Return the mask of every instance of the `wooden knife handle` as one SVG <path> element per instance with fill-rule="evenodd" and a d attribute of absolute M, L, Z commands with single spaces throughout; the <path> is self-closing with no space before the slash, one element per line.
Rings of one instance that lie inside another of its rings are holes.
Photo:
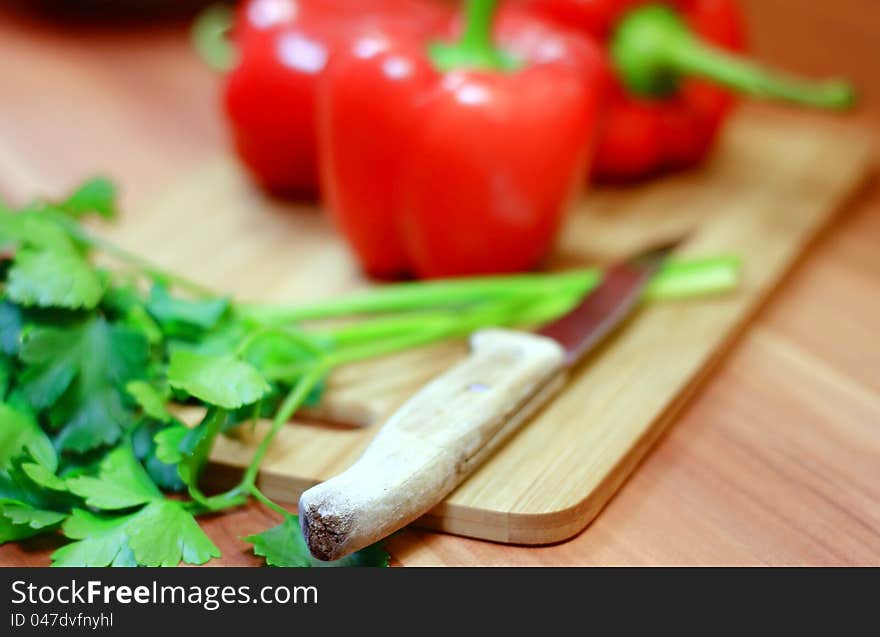
<path fill-rule="evenodd" d="M 473 334 L 469 357 L 432 381 L 411 398 L 389 419 L 364 453 L 348 470 L 304 492 L 299 503 L 299 515 L 305 539 L 314 557 L 332 561 L 374 543 L 421 516 L 439 503 L 562 384 L 564 350 L 552 339 L 524 332 L 490 328 Z"/>

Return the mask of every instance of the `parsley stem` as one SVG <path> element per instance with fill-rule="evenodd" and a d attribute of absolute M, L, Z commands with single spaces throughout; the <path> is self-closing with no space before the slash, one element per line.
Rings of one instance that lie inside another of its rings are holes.
<path fill-rule="evenodd" d="M 137 269 L 153 280 L 176 286 L 199 297 L 206 297 L 213 298 L 221 296 L 205 286 L 180 275 L 160 268 L 146 259 L 124 249 L 102 238 L 92 235 L 87 235 L 86 241 L 94 248 L 98 249 Z"/>
<path fill-rule="evenodd" d="M 258 488 L 254 485 L 250 485 L 250 494 L 257 500 L 277 513 L 285 517 L 289 515 L 288 511 L 270 499 Z"/>
<path fill-rule="evenodd" d="M 244 475 L 240 485 L 236 490 L 240 491 L 250 491 L 255 484 L 257 475 L 263 460 L 270 447 L 272 442 L 282 426 L 286 424 L 308 397 L 312 390 L 326 373 L 327 369 L 326 365 L 320 363 L 313 366 L 309 371 L 305 373 L 287 395 L 273 419 L 270 429 L 261 441 Z"/>
<path fill-rule="evenodd" d="M 217 511 L 242 505 L 247 501 L 247 495 L 238 487 L 224 493 L 208 497 L 200 489 L 197 482 L 197 476 L 202 470 L 200 465 L 195 473 L 195 480 L 190 481 L 187 485 L 189 494 L 197 504 L 207 511 Z M 210 409 L 202 421 L 206 428 L 206 438 L 209 442 L 208 449 L 204 454 L 201 465 L 207 457 L 216 437 L 220 433 L 228 415 L 221 409 Z"/>
<path fill-rule="evenodd" d="M 188 491 L 193 500 L 189 508 L 194 509 L 198 513 L 208 512 L 212 513 L 244 505 L 247 501 L 247 495 L 242 493 L 239 486 L 229 491 L 210 497 L 206 496 L 196 487 L 189 486 Z"/>
<path fill-rule="evenodd" d="M 238 345 L 235 352 L 235 356 L 242 358 L 246 355 L 250 348 L 261 338 L 272 335 L 277 335 L 286 339 L 290 342 L 300 346 L 311 354 L 318 356 L 322 356 L 325 350 L 316 341 L 316 339 L 309 334 L 301 330 L 294 328 L 270 325 L 258 327 L 249 333 Z"/>
<path fill-rule="evenodd" d="M 92 248 L 99 250 L 133 267 L 153 280 L 172 284 L 197 296 L 204 297 L 214 297 L 221 296 L 205 286 L 180 275 L 163 269 L 141 256 L 127 250 L 97 235 L 87 231 L 75 221 L 63 215 L 57 214 L 52 216 L 53 220 L 62 225 L 67 232 L 81 242 L 86 244 Z"/>

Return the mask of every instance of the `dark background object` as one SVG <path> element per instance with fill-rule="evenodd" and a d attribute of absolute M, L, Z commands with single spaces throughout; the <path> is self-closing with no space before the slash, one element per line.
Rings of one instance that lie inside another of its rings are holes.
<path fill-rule="evenodd" d="M 218 0 L 153 0 L 0 0 L 0 4 L 9 5 L 20 11 L 41 14 L 47 17 L 68 20 L 99 21 L 112 21 L 136 19 L 146 19 L 151 20 L 183 17 L 195 14 L 198 10 L 210 4 L 216 4 Z"/>

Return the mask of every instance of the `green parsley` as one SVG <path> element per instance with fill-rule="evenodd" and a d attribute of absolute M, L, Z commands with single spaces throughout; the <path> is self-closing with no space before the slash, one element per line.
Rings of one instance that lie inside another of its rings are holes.
<path fill-rule="evenodd" d="M 172 353 L 168 370 L 168 379 L 171 386 L 207 403 L 231 410 L 254 403 L 264 396 L 271 388 L 257 369 L 247 362 L 238 359 L 232 355 L 211 356 L 183 350 Z"/>
<path fill-rule="evenodd" d="M 57 441 L 61 449 L 80 453 L 116 443 L 133 422 L 132 413 L 126 406 L 126 383 L 145 374 L 148 357 L 148 344 L 144 335 L 128 327 L 109 323 L 103 317 L 91 317 L 86 320 L 61 327 L 34 327 L 23 339 L 19 357 L 24 365 L 21 389 L 34 408 L 47 410 L 50 427 L 59 431 Z"/>

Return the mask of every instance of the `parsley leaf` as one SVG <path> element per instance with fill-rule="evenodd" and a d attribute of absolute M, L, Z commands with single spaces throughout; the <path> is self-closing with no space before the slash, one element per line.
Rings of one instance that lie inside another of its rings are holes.
<path fill-rule="evenodd" d="M 129 544 L 133 551 L 138 563 L 147 566 L 176 566 L 181 560 L 190 564 L 202 564 L 214 557 L 220 557 L 220 551 L 201 529 L 191 514 L 186 511 L 180 503 L 169 500 L 158 500 L 149 504 L 137 514 L 136 522 L 128 524 L 126 531 L 129 537 Z"/>
<path fill-rule="evenodd" d="M 150 345 L 160 345 L 164 338 L 161 328 L 152 316 L 148 313 L 144 302 L 135 288 L 130 285 L 110 287 L 102 301 L 102 308 L 107 315 L 119 323 L 141 332 L 145 335 Z"/>
<path fill-rule="evenodd" d="M 264 557 L 267 565 L 277 567 L 340 567 L 361 566 L 388 567 L 390 556 L 379 543 L 373 545 L 339 560 L 332 562 L 323 562 L 313 557 L 309 551 L 301 532 L 298 516 L 288 513 L 281 524 L 258 534 L 249 536 L 243 539 L 253 545 L 255 555 Z"/>
<path fill-rule="evenodd" d="M 168 371 L 169 384 L 207 403 L 227 409 L 235 409 L 257 401 L 271 389 L 268 383 L 252 365 L 228 355 L 211 356 L 184 350 L 177 350 L 172 354 Z"/>
<path fill-rule="evenodd" d="M 227 416 L 226 412 L 218 410 L 209 410 L 199 425 L 191 429 L 181 424 L 167 428 L 156 435 L 155 440 L 157 446 L 156 455 L 164 463 L 177 465 L 177 470 L 182 482 L 191 487 L 197 486 L 199 476 L 207 460 L 216 437 L 221 431 Z"/>
<path fill-rule="evenodd" d="M 38 425 L 32 414 L 5 403 L 0 403 L 0 469 L 9 469 L 12 465 L 12 460 L 19 457 L 28 451 L 37 462 L 53 471 L 57 468 L 57 458 L 55 450 L 50 440 Z"/>
<path fill-rule="evenodd" d="M 169 464 L 176 464 L 180 463 L 184 456 L 182 449 L 184 445 L 184 441 L 189 437 L 203 437 L 202 433 L 197 431 L 201 425 L 194 428 L 192 430 L 181 423 L 177 425 L 166 428 L 156 434 L 154 439 L 156 446 L 156 455 L 162 461 Z"/>
<path fill-rule="evenodd" d="M 108 510 L 124 509 L 143 504 L 162 498 L 162 495 L 138 461 L 129 445 L 125 444 L 120 446 L 108 453 L 99 465 L 99 471 L 96 477 L 84 476 L 69 478 L 66 483 L 70 491 L 84 499 L 86 504 L 97 509 Z"/>
<path fill-rule="evenodd" d="M 28 504 L 12 500 L 1 499 L 0 504 L 0 544 L 10 541 L 15 541 L 27 538 L 55 528 L 59 524 L 68 516 L 64 513 L 38 509 Z"/>
<path fill-rule="evenodd" d="M 147 363 L 148 347 L 145 337 L 132 329 L 109 323 L 101 318 L 93 318 L 64 328 L 38 327 L 29 332 L 20 350 L 20 358 L 27 366 L 21 378 L 23 393 L 37 409 L 50 408 L 50 424 L 60 431 L 57 442 L 61 449 L 83 452 L 116 442 L 125 428 L 132 424 L 132 414 L 125 408 L 123 391 L 126 384 L 143 373 Z"/>
<path fill-rule="evenodd" d="M 179 350 L 189 351 L 204 355 L 217 356 L 234 354 L 242 341 L 248 338 L 249 332 L 246 326 L 238 321 L 223 321 L 216 327 L 203 335 L 203 337 L 195 341 L 190 341 L 179 339 L 169 341 L 169 350 L 172 355 Z"/>
<path fill-rule="evenodd" d="M 38 479 L 46 475 L 52 476 L 51 472 L 40 464 L 17 460 L 0 473 L 0 543 L 21 539 L 54 529 L 65 517 L 71 503 L 71 497 L 65 493 L 54 493 L 38 481 L 33 479 L 25 468 L 33 470 Z"/>
<path fill-rule="evenodd" d="M 82 497 L 89 506 L 104 510 L 119 510 L 141 505 L 137 512 L 111 517 L 100 516 L 81 510 L 75 510 L 63 527 L 65 536 L 79 541 L 61 548 L 53 554 L 54 564 L 68 566 L 102 566 L 111 565 L 176 566 L 181 560 L 193 564 L 201 564 L 221 554 L 217 548 L 203 532 L 193 517 L 180 502 L 165 500 L 134 455 L 132 448 L 126 444 L 110 452 L 100 464 L 97 477 L 81 476 L 66 480 L 70 491 Z"/>
<path fill-rule="evenodd" d="M 71 501 L 70 496 L 65 492 L 56 493 L 46 488 L 42 482 L 46 474 L 34 471 L 32 466 L 41 466 L 29 461 L 28 456 L 24 455 L 17 459 L 6 469 L 0 471 L 0 499 L 22 503 L 40 509 L 67 510 Z M 32 478 L 30 472 L 35 475 L 36 479 Z M 28 470 L 23 469 L 27 466 Z"/>
<path fill-rule="evenodd" d="M 52 556 L 54 566 L 176 566 L 182 561 L 191 564 L 203 564 L 212 558 L 221 556 L 219 550 L 201 529 L 193 517 L 178 502 L 160 499 L 152 502 L 135 513 L 117 516 L 96 515 L 83 510 L 75 510 L 61 528 L 65 536 L 76 541 L 55 551 Z"/>
<path fill-rule="evenodd" d="M 126 390 L 129 394 L 143 411 L 146 416 L 163 423 L 168 423 L 173 420 L 173 416 L 167 409 L 166 404 L 168 396 L 159 391 L 155 386 L 145 381 L 138 380 L 129 382 L 126 386 Z"/>
<path fill-rule="evenodd" d="M 107 219 L 113 219 L 116 215 L 116 207 L 115 202 L 117 193 L 115 185 L 108 179 L 101 177 L 97 177 L 86 182 L 58 206 L 65 212 L 75 217 L 80 217 L 93 213 L 97 214 Z"/>
<path fill-rule="evenodd" d="M 0 401 L 5 400 L 13 382 L 14 362 L 0 353 Z"/>
<path fill-rule="evenodd" d="M 22 246 L 40 249 L 73 252 L 77 248 L 70 235 L 42 208 L 38 207 L 15 214 L 0 214 L 0 246 Z"/>
<path fill-rule="evenodd" d="M 0 304 L 0 351 L 9 356 L 16 356 L 19 350 L 23 323 L 21 308 L 4 299 Z"/>
<path fill-rule="evenodd" d="M 19 354 L 22 361 L 28 366 L 21 377 L 22 391 L 31 404 L 38 409 L 43 409 L 52 405 L 70 385 L 77 373 L 82 355 L 81 346 L 82 337 L 78 328 L 74 331 L 51 328 L 36 328 L 30 333 Z"/>
<path fill-rule="evenodd" d="M 132 415 L 124 408 L 118 392 L 113 388 L 99 383 L 83 382 L 72 391 L 65 394 L 50 414 L 50 421 L 53 427 L 59 430 L 56 440 L 61 450 L 83 453 L 99 447 L 116 443 L 125 429 L 133 423 Z M 89 388 L 95 388 L 94 392 L 88 392 Z"/>
<path fill-rule="evenodd" d="M 229 299 L 220 298 L 196 301 L 182 299 L 172 296 L 164 285 L 156 283 L 152 288 L 147 307 L 148 312 L 159 322 L 166 336 L 187 338 L 192 337 L 197 337 L 206 331 L 215 327 L 226 313 L 230 306 Z"/>
<path fill-rule="evenodd" d="M 90 566 L 98 567 L 109 566 L 122 566 L 127 567 L 138 566 L 129 544 L 126 532 L 126 525 L 136 518 L 137 513 L 124 516 L 110 517 L 93 514 L 76 508 L 62 526 L 62 531 L 66 537 L 79 541 L 61 547 L 52 554 L 53 566 L 77 567 Z"/>
<path fill-rule="evenodd" d="M 67 514 L 51 511 L 37 510 L 31 507 L 12 501 L 4 501 L 0 504 L 3 508 L 3 515 L 14 525 L 26 525 L 34 529 L 41 529 L 59 523 L 67 517 Z"/>
<path fill-rule="evenodd" d="M 8 274 L 7 291 L 10 298 L 23 306 L 56 307 L 71 309 L 94 309 L 103 295 L 103 284 L 97 273 L 83 256 L 72 250 L 40 250 L 25 248 L 17 252 L 13 265 Z"/>
<path fill-rule="evenodd" d="M 177 492 L 183 490 L 185 485 L 179 477 L 177 463 L 170 464 L 163 462 L 157 455 L 158 448 L 153 439 L 164 429 L 176 427 L 177 423 L 166 425 L 160 422 L 146 419 L 137 426 L 132 435 L 132 442 L 136 457 L 139 459 L 155 484 L 164 490 Z"/>
<path fill-rule="evenodd" d="M 33 462 L 25 462 L 20 465 L 21 472 L 25 475 L 35 484 L 47 490 L 61 492 L 67 492 L 68 488 L 66 483 L 63 479 L 59 477 L 45 465 Z"/>
<path fill-rule="evenodd" d="M 318 359 L 329 351 L 330 345 L 325 339 L 310 335 L 298 329 L 289 328 L 282 330 L 278 329 L 265 332 L 252 339 L 243 358 L 260 369 L 277 365 L 288 366 L 298 363 L 317 362 Z"/>

